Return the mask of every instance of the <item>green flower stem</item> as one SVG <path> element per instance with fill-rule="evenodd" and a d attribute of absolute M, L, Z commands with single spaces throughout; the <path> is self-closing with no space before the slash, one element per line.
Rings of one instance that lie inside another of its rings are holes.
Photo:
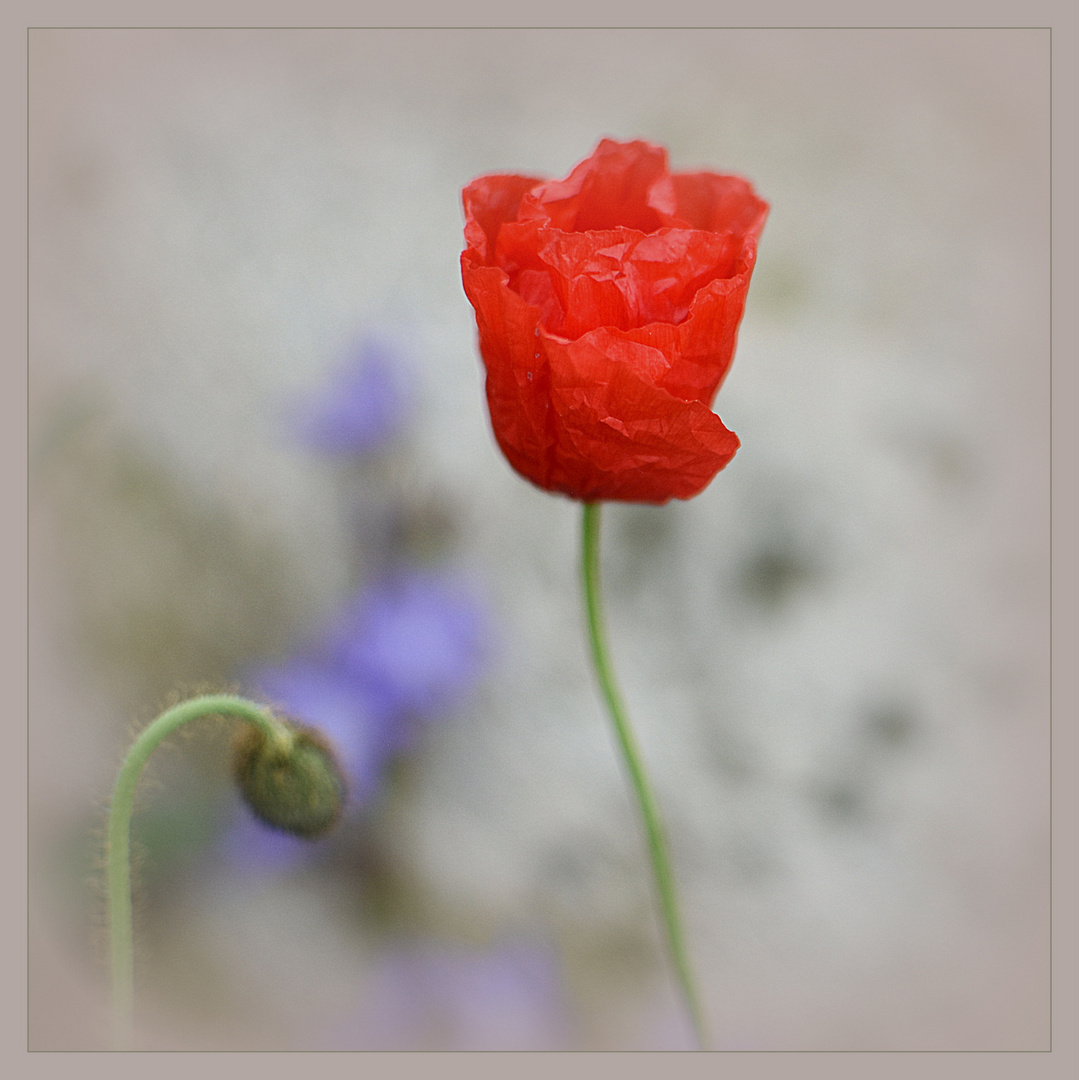
<path fill-rule="evenodd" d="M 114 1045 L 115 1049 L 130 1049 L 132 1045 L 134 980 L 130 864 L 130 823 L 138 779 L 148 756 L 165 738 L 189 720 L 208 715 L 236 715 L 263 729 L 270 738 L 291 742 L 293 734 L 266 709 L 246 699 L 231 695 L 206 695 L 187 700 L 163 712 L 137 737 L 120 769 L 109 814 L 107 848 L 107 880 L 108 914 L 110 931 Z"/>
<path fill-rule="evenodd" d="M 582 580 L 593 663 L 629 776 L 637 798 L 647 838 L 669 951 L 700 1048 L 706 1048 L 704 1020 L 692 979 L 682 934 L 673 878 L 657 809 L 613 674 L 607 651 L 601 601 L 599 544 L 601 504 L 585 503 L 583 509 L 582 552 Z"/>

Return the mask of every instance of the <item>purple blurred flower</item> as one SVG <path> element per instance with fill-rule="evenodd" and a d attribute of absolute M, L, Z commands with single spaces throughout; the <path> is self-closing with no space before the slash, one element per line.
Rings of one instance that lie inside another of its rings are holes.
<path fill-rule="evenodd" d="M 391 710 L 406 713 L 433 714 L 451 705 L 474 684 L 481 670 L 487 649 L 487 617 L 466 585 L 425 572 L 398 573 L 362 593 L 342 614 L 331 633 L 327 648 L 339 667 Z"/>
<path fill-rule="evenodd" d="M 313 841 L 267 827 L 249 813 L 244 813 L 223 836 L 219 851 L 230 871 L 241 869 L 249 873 L 259 871 L 273 873 L 288 870 L 311 859 L 320 848 L 321 841 Z"/>
<path fill-rule="evenodd" d="M 411 396 L 406 373 L 399 359 L 384 345 L 371 341 L 365 341 L 353 347 L 320 395 L 297 410 L 300 436 L 309 447 L 330 454 L 360 456 L 381 448 L 401 430 L 408 416 Z"/>
<path fill-rule="evenodd" d="M 415 945 L 384 958 L 372 979 L 358 1015 L 336 1031 L 331 1039 L 332 1049 L 432 1050 L 520 1050 L 565 1049 L 570 1025 L 556 958 L 550 949 L 515 942 L 484 953 L 431 945 Z"/>
<path fill-rule="evenodd" d="M 475 594 L 461 582 L 426 572 L 399 572 L 364 589 L 343 610 L 309 652 L 251 672 L 246 680 L 254 693 L 297 722 L 319 729 L 332 743 L 348 782 L 348 799 L 351 807 L 365 805 L 375 796 L 391 761 L 411 746 L 418 725 L 454 705 L 470 690 L 481 673 L 486 653 L 487 617 Z M 289 851 L 298 852 L 301 846 L 278 841 L 273 849 L 263 845 L 268 863 L 287 865 Z"/>

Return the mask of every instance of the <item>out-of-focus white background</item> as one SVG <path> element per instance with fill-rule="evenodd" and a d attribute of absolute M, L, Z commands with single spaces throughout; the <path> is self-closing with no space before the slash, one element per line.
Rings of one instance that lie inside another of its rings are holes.
<path fill-rule="evenodd" d="M 519 937 L 555 956 L 557 995 L 491 1025 L 494 1041 L 558 1048 L 665 1048 L 685 1041 L 655 927 L 642 839 L 586 661 L 576 577 L 578 507 L 517 479 L 488 434 L 472 314 L 459 284 L 460 187 L 483 172 L 562 176 L 605 135 L 666 144 L 674 167 L 743 173 L 771 203 L 734 365 L 715 408 L 743 442 L 736 459 L 698 499 L 661 508 L 614 506 L 605 511 L 604 566 L 614 656 L 669 830 L 687 926 L 717 1049 L 1032 1050 L 1048 1045 L 1048 32 L 1015 30 L 749 31 L 247 31 L 33 30 L 30 35 L 31 622 L 31 1047 L 81 1050 L 106 1045 L 99 829 L 126 741 L 174 689 L 221 684 L 250 661 L 279 653 L 332 610 L 364 562 L 340 471 L 286 437 L 288 403 L 320 386 L 347 342 L 367 332 L 392 339 L 409 364 L 418 408 L 407 438 L 364 490 L 436 517 L 453 560 L 486 597 L 496 630 L 491 665 L 469 704 L 426 730 L 365 820 L 370 846 L 392 865 L 392 916 L 365 894 L 364 870 L 254 876 L 165 850 L 139 914 L 141 1040 L 155 1048 L 313 1049 L 330 1043 L 380 991 L 387 939 L 479 951 Z M 184 760 L 202 761 L 197 783 L 226 785 L 214 768 L 225 744 L 204 732 L 165 752 L 144 812 L 185 784 Z M 423 1046 L 454 1045 L 452 1034 L 422 1031 Z"/>

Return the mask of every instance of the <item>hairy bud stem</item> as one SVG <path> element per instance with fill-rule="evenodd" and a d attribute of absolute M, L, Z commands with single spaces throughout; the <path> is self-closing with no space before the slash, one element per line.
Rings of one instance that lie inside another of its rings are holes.
<path fill-rule="evenodd" d="M 339 817 L 345 800 L 345 784 L 330 747 L 314 732 L 274 716 L 269 710 L 244 698 L 231 695 L 205 695 L 187 700 L 163 712 L 137 737 L 120 769 L 110 810 L 107 845 L 107 883 L 115 1049 L 132 1048 L 133 983 L 132 903 L 130 869 L 130 824 L 137 782 L 149 754 L 169 735 L 189 720 L 208 715 L 235 715 L 248 722 L 238 741 L 234 767 L 244 798 L 263 822 L 300 836 L 316 837 L 327 831 Z"/>

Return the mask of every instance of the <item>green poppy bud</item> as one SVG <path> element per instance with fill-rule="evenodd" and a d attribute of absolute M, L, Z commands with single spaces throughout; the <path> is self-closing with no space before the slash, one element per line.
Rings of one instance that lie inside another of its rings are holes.
<path fill-rule="evenodd" d="M 255 815 L 266 824 L 297 836 L 314 839 L 331 829 L 341 815 L 345 801 L 346 785 L 332 750 L 324 739 L 312 729 L 284 720 L 288 738 L 274 738 L 253 725 L 246 725 L 237 737 L 234 750 L 233 771 L 244 798 Z"/>

